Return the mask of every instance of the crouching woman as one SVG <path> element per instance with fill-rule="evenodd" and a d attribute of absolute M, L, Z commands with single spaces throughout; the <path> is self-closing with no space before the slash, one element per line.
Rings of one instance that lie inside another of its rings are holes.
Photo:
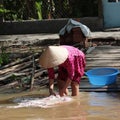
<path fill-rule="evenodd" d="M 79 94 L 79 87 L 81 78 L 84 74 L 85 64 L 86 64 L 85 57 L 84 53 L 80 50 L 79 49 L 72 46 L 62 45 L 60 46 L 48 46 L 46 50 L 42 53 L 39 59 L 39 64 L 43 67 L 47 69 L 48 69 L 49 83 L 49 89 L 50 95 L 55 95 L 54 88 L 54 83 L 55 77 L 54 68 L 57 67 L 58 67 L 58 71 L 57 82 L 60 96 L 68 95 L 68 87 L 70 84 L 72 92 L 71 96 L 78 96 Z"/>

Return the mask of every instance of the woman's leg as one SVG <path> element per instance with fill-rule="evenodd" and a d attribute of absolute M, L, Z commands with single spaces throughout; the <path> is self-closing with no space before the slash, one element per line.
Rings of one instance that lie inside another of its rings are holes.
<path fill-rule="evenodd" d="M 72 81 L 71 83 L 72 95 L 73 96 L 78 96 L 79 94 L 79 83 L 75 81 Z"/>
<path fill-rule="evenodd" d="M 61 79 L 57 80 L 58 88 L 60 92 L 61 88 L 62 90 L 65 84 L 65 81 L 63 80 L 59 80 Z M 66 89 L 65 94 L 68 95 L 68 89 Z"/>

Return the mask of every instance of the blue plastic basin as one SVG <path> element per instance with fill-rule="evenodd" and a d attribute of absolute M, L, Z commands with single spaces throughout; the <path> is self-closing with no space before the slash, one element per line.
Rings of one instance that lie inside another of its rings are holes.
<path fill-rule="evenodd" d="M 88 77 L 89 82 L 93 85 L 107 85 L 112 84 L 116 82 L 117 76 L 119 74 L 119 70 L 115 68 L 96 68 L 89 70 L 86 72 L 85 73 Z"/>

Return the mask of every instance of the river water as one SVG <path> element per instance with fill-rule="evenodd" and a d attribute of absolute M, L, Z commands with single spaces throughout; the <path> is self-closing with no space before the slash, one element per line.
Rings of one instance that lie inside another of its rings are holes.
<path fill-rule="evenodd" d="M 0 120 L 120 120 L 120 96 L 119 92 L 117 93 L 97 92 L 80 92 L 80 95 L 77 97 L 72 97 L 73 100 L 69 102 L 62 103 L 57 105 L 55 105 L 49 108 L 31 107 L 11 108 L 7 107 L 10 106 L 14 106 L 13 100 L 22 96 L 26 96 L 30 97 L 33 96 L 37 98 L 39 96 L 44 96 L 44 97 L 48 95 L 48 91 L 44 90 L 42 91 L 37 91 L 27 92 L 15 94 L 0 94 Z"/>

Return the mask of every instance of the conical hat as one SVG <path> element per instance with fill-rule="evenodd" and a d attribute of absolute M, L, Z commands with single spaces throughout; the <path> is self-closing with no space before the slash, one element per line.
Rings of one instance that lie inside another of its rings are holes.
<path fill-rule="evenodd" d="M 64 63 L 64 62 L 67 58 L 68 57 L 68 53 L 67 49 L 61 46 L 48 46 L 46 50 L 42 53 L 39 59 L 39 63 L 42 67 L 47 68 L 49 68 L 57 66 L 63 63 Z"/>

